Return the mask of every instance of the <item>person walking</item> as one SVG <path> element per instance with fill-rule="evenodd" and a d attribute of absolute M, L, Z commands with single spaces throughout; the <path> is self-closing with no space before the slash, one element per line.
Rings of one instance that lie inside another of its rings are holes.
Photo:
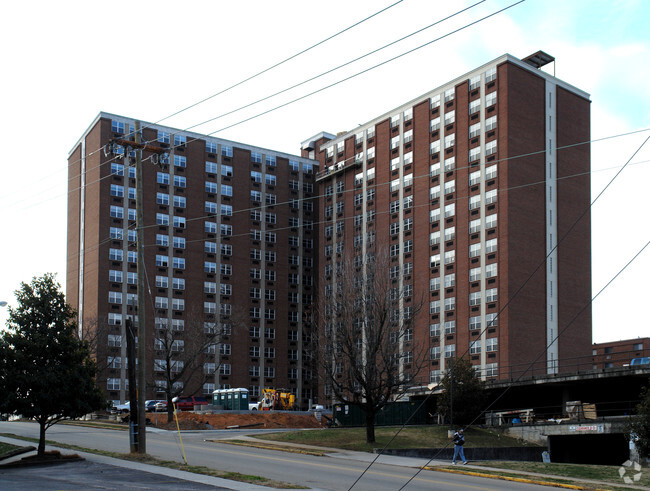
<path fill-rule="evenodd" d="M 464 432 L 461 427 L 454 435 L 453 439 L 454 447 L 454 451 L 452 463 L 455 465 L 459 455 L 462 460 L 464 465 L 466 465 L 467 461 L 464 454 L 463 446 L 465 442 Z"/>

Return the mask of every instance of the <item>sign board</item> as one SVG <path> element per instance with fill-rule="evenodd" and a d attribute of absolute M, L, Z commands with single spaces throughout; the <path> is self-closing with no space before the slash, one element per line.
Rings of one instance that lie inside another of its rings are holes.
<path fill-rule="evenodd" d="M 573 425 L 569 427 L 569 432 L 591 432 L 604 433 L 604 424 L 598 424 L 596 425 Z"/>

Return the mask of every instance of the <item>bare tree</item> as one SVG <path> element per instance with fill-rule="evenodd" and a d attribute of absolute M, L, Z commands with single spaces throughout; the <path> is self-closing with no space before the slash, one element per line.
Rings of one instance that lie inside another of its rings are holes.
<path fill-rule="evenodd" d="M 112 364 L 113 357 L 105 356 L 100 356 L 101 348 L 105 347 L 107 335 L 111 332 L 111 327 L 108 323 L 107 318 L 91 318 L 83 320 L 78 328 L 76 333 L 79 340 L 87 343 L 91 354 L 95 361 L 97 367 L 96 378 L 105 382 L 106 373 Z"/>
<path fill-rule="evenodd" d="M 386 254 L 379 257 L 369 254 L 340 260 L 335 265 L 336 269 L 330 279 L 324 278 L 324 292 L 318 306 L 320 322 L 323 326 L 316 351 L 325 391 L 334 401 L 359 407 L 366 415 L 366 439 L 369 444 L 375 441 L 375 416 L 386 405 L 401 398 L 408 389 L 415 385 L 419 373 L 426 364 L 426 347 L 421 342 L 419 346 L 413 341 L 413 329 L 416 317 L 422 308 L 423 301 L 414 299 L 413 285 L 401 283 L 399 279 L 391 278 L 390 270 L 391 260 Z"/>
<path fill-rule="evenodd" d="M 173 420 L 173 410 L 172 399 L 183 394 L 193 394 L 200 390 L 207 381 L 213 380 L 219 368 L 217 353 L 223 338 L 231 334 L 232 324 L 225 322 L 207 322 L 202 320 L 201 316 L 189 316 L 188 321 L 181 324 L 160 322 L 156 324 L 155 333 L 153 364 L 154 385 L 157 391 L 165 392 L 167 403 L 168 422 Z"/>

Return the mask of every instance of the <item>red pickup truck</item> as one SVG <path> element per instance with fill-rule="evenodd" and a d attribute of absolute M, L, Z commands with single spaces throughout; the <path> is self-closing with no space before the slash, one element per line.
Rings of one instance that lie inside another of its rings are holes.
<path fill-rule="evenodd" d="M 199 405 L 207 405 L 208 403 L 206 397 L 198 397 L 193 396 L 187 397 L 180 398 L 176 404 L 177 409 L 181 411 L 189 411 L 194 410 L 194 406 Z"/>

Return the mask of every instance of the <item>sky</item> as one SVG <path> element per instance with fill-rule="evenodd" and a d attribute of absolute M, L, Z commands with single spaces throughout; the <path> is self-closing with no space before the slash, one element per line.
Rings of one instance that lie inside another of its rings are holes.
<path fill-rule="evenodd" d="M 37 1 L 3 3 L 0 19 L 0 38 L 3 72 L 0 96 L 0 132 L 6 136 L 0 184 L 0 205 L 5 226 L 0 251 L 6 259 L 0 274 L 0 299 L 15 305 L 14 290 L 33 277 L 52 271 L 65 287 L 68 153 L 101 110 L 215 136 L 298 155 L 301 142 L 320 132 L 348 131 L 506 53 L 521 58 L 542 49 L 557 59 L 544 69 L 591 95 L 592 243 L 593 340 L 599 342 L 650 336 L 650 322 L 644 312 L 646 275 L 650 269 L 650 247 L 642 252 L 618 277 L 613 278 L 650 240 L 650 220 L 643 219 L 650 172 L 650 143 L 641 146 L 650 135 L 650 40 L 645 23 L 650 16 L 650 1 L 527 0 L 466 28 L 460 29 L 516 2 L 500 0 L 440 2 L 425 0 L 402 0 L 384 12 L 247 83 L 173 116 L 167 117 L 316 44 L 398 0 L 310 1 L 149 1 Z M 278 96 L 224 117 L 216 117 L 324 72 L 439 21 L 464 8 L 464 12 L 374 54 Z M 242 121 L 366 70 L 366 72 L 259 117 Z M 414 51 L 374 69 L 367 69 L 410 50 Z M 8 309 L 0 307 L 0 325 L 5 326 Z"/>

